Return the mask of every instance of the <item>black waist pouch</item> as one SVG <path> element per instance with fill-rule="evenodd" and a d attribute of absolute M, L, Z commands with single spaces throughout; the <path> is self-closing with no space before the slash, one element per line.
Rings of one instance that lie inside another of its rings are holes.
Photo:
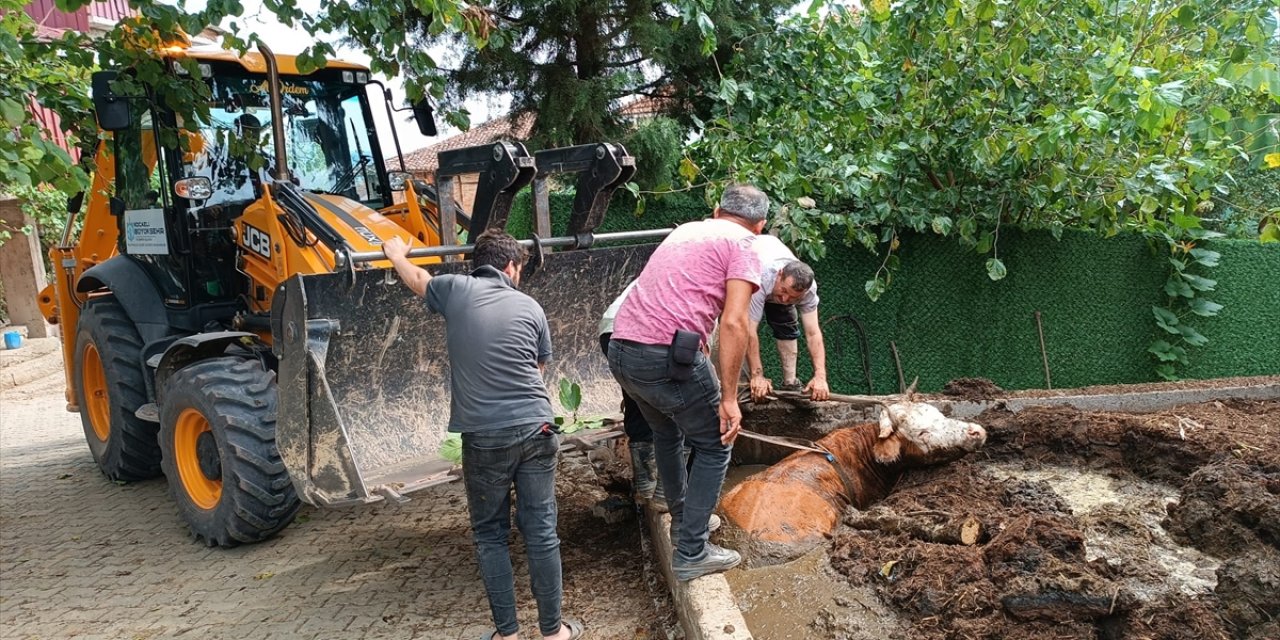
<path fill-rule="evenodd" d="M 669 349 L 668 360 L 668 376 L 677 381 L 686 381 L 692 376 L 694 363 L 701 346 L 701 338 L 699 333 L 678 329 L 675 333 Z"/>

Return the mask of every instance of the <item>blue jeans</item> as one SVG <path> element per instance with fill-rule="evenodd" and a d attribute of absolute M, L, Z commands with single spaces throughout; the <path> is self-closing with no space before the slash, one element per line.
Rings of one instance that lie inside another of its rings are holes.
<path fill-rule="evenodd" d="M 692 377 L 684 381 L 673 380 L 667 375 L 667 345 L 648 345 L 622 340 L 612 340 L 609 349 L 609 363 L 611 371 L 623 389 L 634 398 L 652 430 L 658 471 L 672 519 L 679 522 L 676 556 L 682 560 L 695 561 L 703 557 L 709 536 L 708 521 L 717 503 L 730 459 L 731 447 L 721 443 L 719 411 L 720 389 L 714 370 L 706 357 L 700 353 L 696 355 Z M 683 462 L 682 450 L 687 444 L 693 450 L 688 470 Z"/>
<path fill-rule="evenodd" d="M 525 542 L 532 592 L 538 606 L 540 630 L 544 636 L 558 633 L 561 623 L 562 571 L 557 530 L 557 505 L 555 495 L 555 475 L 560 437 L 551 432 L 543 433 L 540 425 L 528 425 L 485 432 L 462 434 L 463 475 L 479 564 L 497 631 L 505 636 L 518 632 L 513 572 L 508 543 L 510 531 L 511 488 L 514 482 L 516 497 L 516 521 Z"/>

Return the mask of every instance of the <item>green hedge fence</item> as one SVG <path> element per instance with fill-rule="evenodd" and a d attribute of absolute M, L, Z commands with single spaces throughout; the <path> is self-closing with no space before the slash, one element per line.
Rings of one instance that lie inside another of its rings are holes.
<path fill-rule="evenodd" d="M 834 391 L 892 393 L 899 386 L 891 344 L 896 347 L 907 382 L 918 376 L 921 391 L 935 391 L 954 378 L 986 377 L 1005 389 L 1044 388 L 1045 379 L 1035 317 L 1040 312 L 1052 384 L 1056 388 L 1157 381 L 1148 345 L 1159 335 L 1150 307 L 1162 301 L 1168 261 L 1152 253 L 1144 239 L 1132 234 L 1104 239 L 1084 232 L 1067 232 L 1059 242 L 1046 233 L 1005 231 L 997 246 L 1010 275 L 996 283 L 986 277 L 985 258 L 949 239 L 919 233 L 902 236 L 901 267 L 886 294 L 873 304 L 862 289 L 881 261 L 863 249 L 832 241 L 826 258 L 816 264 L 830 381 Z M 1280 245 L 1262 245 L 1254 241 L 1220 240 L 1210 246 L 1223 255 L 1219 266 L 1205 274 L 1219 282 L 1209 298 L 1225 306 L 1218 317 L 1197 318 L 1197 326 L 1210 342 L 1202 348 L 1189 348 L 1190 365 L 1179 370 L 1183 378 L 1206 378 L 1280 374 Z M 600 231 L 663 227 L 707 216 L 711 209 L 698 197 L 679 195 L 649 201 L 640 216 L 630 195 L 618 194 Z M 508 229 L 521 238 L 530 233 L 530 201 L 528 191 L 517 200 Z M 554 233 L 563 233 L 573 195 L 558 193 L 552 195 Z M 771 339 L 762 339 L 763 354 L 776 382 L 779 376 Z M 858 326 L 865 330 L 873 388 L 868 389 Z M 809 375 L 808 357 L 800 356 L 802 377 Z"/>

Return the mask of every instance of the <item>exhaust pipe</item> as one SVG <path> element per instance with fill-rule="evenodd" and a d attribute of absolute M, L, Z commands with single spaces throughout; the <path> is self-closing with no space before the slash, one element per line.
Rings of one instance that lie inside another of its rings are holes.
<path fill-rule="evenodd" d="M 272 51 L 268 46 L 260 42 L 257 47 L 264 59 L 267 69 L 270 106 L 272 117 L 272 128 L 276 162 L 276 171 L 275 180 L 282 182 L 289 182 L 290 178 L 287 161 L 283 119 L 282 94 L 277 60 Z"/>

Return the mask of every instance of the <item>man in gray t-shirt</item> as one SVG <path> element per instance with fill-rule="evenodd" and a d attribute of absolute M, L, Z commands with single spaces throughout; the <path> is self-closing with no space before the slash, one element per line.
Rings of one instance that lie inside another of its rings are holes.
<path fill-rule="evenodd" d="M 554 423 L 554 415 L 540 369 L 552 359 L 548 324 L 543 309 L 535 300 L 514 288 L 520 274 L 513 278 L 490 265 L 481 265 L 469 275 L 446 274 L 432 278 L 428 286 L 425 300 L 428 310 L 444 316 L 451 374 L 451 405 L 449 431 L 463 433 L 487 431 L 520 425 Z"/>
<path fill-rule="evenodd" d="M 408 261 L 409 246 L 397 237 L 386 242 L 382 249 L 408 288 L 424 299 L 427 309 L 444 317 L 451 374 L 451 409 L 448 430 L 462 433 L 463 474 L 479 564 L 496 629 L 493 639 L 514 638 L 518 632 L 513 574 L 509 551 L 511 488 L 515 485 L 517 521 L 524 539 L 533 595 L 538 604 L 540 633 L 547 640 L 568 640 L 582 636 L 582 624 L 561 617 L 562 581 L 555 495 L 555 476 L 559 439 L 552 427 L 554 418 L 542 371 L 553 355 L 547 321 L 541 305 L 516 289 L 527 252 L 514 238 L 502 231 L 486 231 L 477 238 L 472 257 L 474 269 L 469 275 L 433 275 Z"/>

